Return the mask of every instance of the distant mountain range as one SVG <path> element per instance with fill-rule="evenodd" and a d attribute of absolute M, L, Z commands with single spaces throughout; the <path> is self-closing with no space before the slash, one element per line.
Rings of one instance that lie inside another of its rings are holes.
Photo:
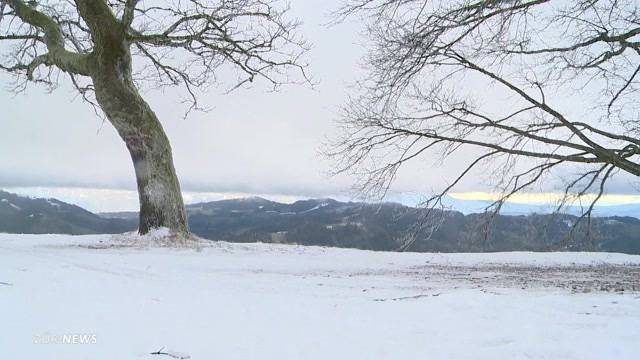
<path fill-rule="evenodd" d="M 538 203 L 531 204 L 507 202 L 502 206 L 501 215 L 519 215 L 542 214 L 549 214 L 555 212 L 556 208 L 551 204 L 542 204 Z M 633 217 L 640 218 L 640 204 L 605 205 L 599 202 L 595 207 L 592 215 L 595 217 L 610 217 L 614 216 L 625 217 Z M 492 204 L 492 201 L 484 200 L 468 200 L 458 199 L 446 195 L 443 199 L 443 203 L 447 208 L 467 214 L 480 213 L 484 212 L 486 208 Z M 393 200 L 409 206 L 416 206 L 424 200 L 422 196 L 405 193 L 394 196 Z M 584 210 L 581 206 L 564 206 L 561 212 L 572 215 L 580 215 Z M 588 207 L 588 202 L 584 207 Z"/>
<path fill-rule="evenodd" d="M 585 221 L 576 226 L 577 216 L 564 214 L 548 215 L 535 214 L 512 216 L 503 214 L 489 220 L 484 214 L 466 214 L 456 211 L 429 211 L 391 203 L 374 204 L 354 202 L 341 202 L 331 199 L 312 199 L 285 204 L 254 197 L 244 199 L 226 200 L 188 205 L 189 222 L 193 233 L 207 239 L 241 242 L 269 242 L 342 247 L 377 250 L 395 251 L 407 244 L 410 251 L 435 252 L 518 251 L 581 250 L 610 251 L 640 254 L 640 220 L 633 217 L 609 217 L 593 218 L 589 227 Z M 137 212 L 94 214 L 79 207 L 53 199 L 32 199 L 0 191 L 0 232 L 19 233 L 58 233 L 77 234 L 118 233 L 134 230 L 137 226 Z"/>
<path fill-rule="evenodd" d="M 36 234 L 57 233 L 78 235 L 83 234 L 114 233 L 119 233 L 131 230 L 137 226 L 135 221 L 105 218 L 77 206 L 54 199 L 38 199 L 20 196 L 6 192 L 0 190 L 0 232 L 13 233 L 25 233 Z"/>
<path fill-rule="evenodd" d="M 621 205 L 599 205 L 594 208 L 593 217 L 610 217 L 614 216 L 623 217 L 631 217 L 640 218 L 640 204 L 625 204 Z M 551 205 L 533 204 L 527 204 L 508 202 L 503 205 L 501 212 L 502 215 L 548 214 L 555 211 L 555 207 Z M 454 199 L 449 197 L 445 202 L 447 206 L 467 214 L 484 212 L 487 207 L 491 205 L 492 201 L 474 200 L 462 200 Z M 562 213 L 579 216 L 590 205 L 585 203 L 585 209 L 579 206 L 567 206 L 562 209 Z"/>

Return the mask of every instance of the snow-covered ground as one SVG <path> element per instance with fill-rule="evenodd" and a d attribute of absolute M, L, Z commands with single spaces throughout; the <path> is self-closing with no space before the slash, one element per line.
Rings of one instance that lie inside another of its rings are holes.
<path fill-rule="evenodd" d="M 108 236 L 0 235 L 0 359 L 22 359 L 173 359 L 168 355 L 151 355 L 155 351 L 196 359 L 493 359 L 640 359 L 640 256 L 585 253 L 407 254 L 278 245 L 214 243 L 199 250 L 102 246 L 113 242 Z"/>

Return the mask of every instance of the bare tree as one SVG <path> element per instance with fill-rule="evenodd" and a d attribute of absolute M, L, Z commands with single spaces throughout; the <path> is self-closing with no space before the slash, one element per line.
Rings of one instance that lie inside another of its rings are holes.
<path fill-rule="evenodd" d="M 561 187 L 564 193 L 557 210 L 589 193 L 589 203 L 584 208 L 583 217 L 590 217 L 595 204 L 607 189 L 607 181 L 617 172 L 640 176 L 640 110 L 638 98 L 640 63 L 640 4 L 635 0 L 587 0 L 565 1 L 541 0 L 346 0 L 346 5 L 337 14 L 338 18 L 360 15 L 367 23 L 366 33 L 371 45 L 364 61 L 368 74 L 344 108 L 342 120 L 343 136 L 334 143 L 329 154 L 338 162 L 337 172 L 353 172 L 360 176 L 360 190 L 376 195 L 385 195 L 403 164 L 435 154 L 445 162 L 455 153 L 464 152 L 469 163 L 447 186 L 424 203 L 429 206 L 441 205 L 443 197 L 479 168 L 485 173 L 490 169 L 499 199 L 487 209 L 495 214 L 511 195 L 533 189 L 550 176 L 561 174 L 566 177 Z"/>
<path fill-rule="evenodd" d="M 0 0 L 0 49 L 6 52 L 0 63 L 0 69 L 15 76 L 14 89 L 23 92 L 30 81 L 53 88 L 63 79 L 68 79 L 83 98 L 104 114 L 126 144 L 134 164 L 140 201 L 140 216 L 139 233 L 144 234 L 155 228 L 167 227 L 177 234 L 187 235 L 189 231 L 182 196 L 173 163 L 170 144 L 157 117 L 138 91 L 143 86 L 180 86 L 188 97 L 189 110 L 198 108 L 197 92 L 215 81 L 216 74 L 221 71 L 234 71 L 238 78 L 233 88 L 242 86 L 261 78 L 276 86 L 284 83 L 307 80 L 300 58 L 306 51 L 306 46 L 296 33 L 298 22 L 286 19 L 287 7 L 279 7 L 273 0 L 193 0 L 189 1 L 89 0 Z M 299 72 L 293 80 L 288 77 L 291 69 Z"/>

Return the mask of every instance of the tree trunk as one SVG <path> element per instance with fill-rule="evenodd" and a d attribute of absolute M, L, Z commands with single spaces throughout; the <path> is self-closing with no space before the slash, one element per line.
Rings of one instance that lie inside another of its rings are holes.
<path fill-rule="evenodd" d="M 131 78 L 131 59 L 127 42 L 120 39 L 109 39 L 101 43 L 110 45 L 95 58 L 95 70 L 92 75 L 97 100 L 101 108 L 126 144 L 132 159 L 136 176 L 140 203 L 139 226 L 139 234 L 145 234 L 153 229 L 165 227 L 181 237 L 188 236 L 189 232 L 186 213 L 178 180 L 173 164 L 171 146 L 159 120 L 146 102 L 140 95 Z"/>
<path fill-rule="evenodd" d="M 136 176 L 140 204 L 139 225 L 139 234 L 145 234 L 154 228 L 166 227 L 179 234 L 188 234 L 187 218 L 178 179 L 173 164 L 171 146 L 159 120 L 143 99 L 134 91 L 137 96 L 131 94 L 118 96 L 108 92 L 97 97 L 101 107 L 126 144 L 132 159 Z"/>

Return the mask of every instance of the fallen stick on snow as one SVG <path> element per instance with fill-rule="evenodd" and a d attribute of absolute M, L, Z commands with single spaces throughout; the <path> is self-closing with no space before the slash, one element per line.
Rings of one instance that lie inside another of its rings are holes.
<path fill-rule="evenodd" d="M 164 355 L 169 356 L 176 359 L 190 359 L 190 356 L 185 354 L 170 352 L 166 351 L 168 352 L 163 351 L 164 349 L 164 347 L 162 347 L 162 348 L 155 352 L 149 353 L 152 355 Z"/>
<path fill-rule="evenodd" d="M 0 285 L 12 286 L 13 284 L 5 282 L 0 282 Z"/>
<path fill-rule="evenodd" d="M 436 297 L 441 295 L 443 293 L 435 293 L 433 294 L 422 294 L 411 296 L 402 297 L 394 298 L 383 298 L 374 299 L 372 300 L 380 302 L 387 301 L 399 301 L 404 300 L 417 299 L 427 297 Z"/>

